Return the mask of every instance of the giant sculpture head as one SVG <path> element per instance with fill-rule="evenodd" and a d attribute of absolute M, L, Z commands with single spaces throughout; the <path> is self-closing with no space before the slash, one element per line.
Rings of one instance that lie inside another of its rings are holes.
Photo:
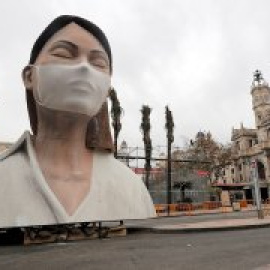
<path fill-rule="evenodd" d="M 94 24 L 82 18 L 75 16 L 64 15 L 57 18 L 50 23 L 40 35 L 34 44 L 31 52 L 29 64 L 23 71 L 23 78 L 26 89 L 27 104 L 31 127 L 34 135 L 38 134 L 39 119 L 37 111 L 37 99 L 33 90 L 39 88 L 40 81 L 37 77 L 38 73 L 35 67 L 39 66 L 54 65 L 80 65 L 80 69 L 84 68 L 84 63 L 90 63 L 93 68 L 93 72 L 97 71 L 105 76 L 111 76 L 112 70 L 112 57 L 109 43 L 104 33 Z M 107 102 L 105 101 L 100 109 L 92 115 L 89 116 L 86 139 L 86 147 L 94 149 L 112 151 L 112 141 L 109 126 Z M 43 98 L 44 102 L 51 103 L 57 102 L 53 96 L 51 99 L 47 96 Z M 68 97 L 68 91 L 66 97 L 71 99 L 68 101 L 70 107 L 72 102 L 72 96 Z M 69 76 L 68 69 L 65 76 Z M 51 79 L 51 85 L 55 82 Z M 104 81 L 104 77 L 99 79 Z M 48 77 L 52 78 L 52 74 Z"/>
<path fill-rule="evenodd" d="M 38 225 L 67 224 L 103 221 L 111 221 L 146 218 L 156 216 L 152 201 L 141 179 L 110 153 L 100 151 L 112 151 L 112 145 L 106 100 L 111 88 L 112 58 L 109 43 L 103 32 L 91 22 L 75 16 L 60 16 L 53 21 L 41 34 L 33 46 L 29 63 L 24 69 L 22 74 L 26 91 L 29 116 L 34 136 L 30 136 L 28 131 L 7 151 L 0 156 L 0 180 L 1 184 L 0 195 L 0 227 L 21 227 Z"/>

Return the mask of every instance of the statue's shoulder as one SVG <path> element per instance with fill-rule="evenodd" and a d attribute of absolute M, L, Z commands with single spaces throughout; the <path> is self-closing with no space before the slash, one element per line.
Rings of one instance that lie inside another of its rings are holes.
<path fill-rule="evenodd" d="M 9 148 L 0 154 L 0 183 L 1 187 L 0 192 L 0 197 L 4 198 L 3 197 L 5 192 L 8 194 L 12 194 L 12 190 L 18 191 L 19 186 L 18 183 L 24 180 L 28 174 L 28 163 L 26 145 L 25 146 L 26 141 L 25 134 L 19 138 L 20 139 Z"/>
<path fill-rule="evenodd" d="M 0 164 L 2 164 L 6 162 L 11 159 L 13 159 L 11 158 L 17 154 L 22 148 L 26 142 L 28 136 L 30 136 L 30 133 L 27 131 L 25 131 L 19 139 L 7 149 L 0 153 Z"/>
<path fill-rule="evenodd" d="M 128 182 L 135 179 L 137 180 L 140 179 L 134 172 L 132 169 L 131 169 L 125 164 L 119 160 L 115 158 L 114 158 L 113 154 L 105 153 L 99 154 L 101 153 L 98 154 L 99 158 L 99 166 L 104 168 L 105 169 L 106 167 L 107 172 L 110 173 L 111 176 L 115 176 L 117 179 L 121 179 L 122 181 L 126 181 Z"/>
<path fill-rule="evenodd" d="M 148 193 L 145 185 L 141 177 L 137 175 L 134 171 L 125 164 L 119 160 L 115 159 L 112 154 L 106 154 L 98 154 L 98 160 L 95 164 L 96 164 L 96 168 L 100 175 L 109 182 L 111 186 L 117 187 L 118 192 L 122 191 L 127 194 L 129 190 L 131 192 L 134 194 L 131 196 L 136 196 L 136 194 Z"/>
<path fill-rule="evenodd" d="M 108 193 L 103 193 L 107 200 L 111 199 L 111 204 L 115 205 L 116 209 L 123 209 L 123 213 L 125 213 L 125 219 L 135 219 L 144 218 L 155 217 L 155 211 L 152 200 L 148 191 L 145 185 L 140 177 L 134 173 L 135 172 L 122 162 L 114 158 L 112 154 L 106 153 L 96 153 L 94 156 L 94 175 L 96 176 L 97 182 L 104 187 L 104 192 L 110 192 Z"/>

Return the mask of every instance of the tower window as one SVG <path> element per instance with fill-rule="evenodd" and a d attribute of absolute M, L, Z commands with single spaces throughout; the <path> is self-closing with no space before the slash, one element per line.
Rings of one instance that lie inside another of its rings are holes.
<path fill-rule="evenodd" d="M 269 96 L 265 94 L 263 97 L 264 102 L 268 102 L 269 98 Z"/>

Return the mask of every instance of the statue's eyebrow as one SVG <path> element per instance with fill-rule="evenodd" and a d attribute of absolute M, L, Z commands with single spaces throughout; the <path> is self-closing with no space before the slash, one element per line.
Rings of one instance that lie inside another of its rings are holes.
<path fill-rule="evenodd" d="M 104 52 L 100 50 L 91 50 L 90 55 L 91 53 L 91 57 L 95 58 L 98 57 L 102 57 L 109 65 L 109 60 L 107 54 Z"/>
<path fill-rule="evenodd" d="M 79 47 L 75 44 L 72 42 L 65 40 L 58 40 L 53 44 L 49 50 L 50 52 L 57 48 L 61 47 L 70 50 L 76 54 L 78 53 L 79 49 Z M 107 63 L 109 66 L 109 59 L 107 55 L 104 51 L 96 49 L 92 49 L 94 50 L 90 50 L 90 58 L 93 58 L 102 57 Z"/>
<path fill-rule="evenodd" d="M 75 44 L 69 41 L 65 40 L 58 40 L 60 41 L 56 41 L 51 47 L 49 51 L 51 51 L 60 46 L 61 47 L 65 48 L 70 49 L 73 51 L 78 51 L 78 46 Z"/>

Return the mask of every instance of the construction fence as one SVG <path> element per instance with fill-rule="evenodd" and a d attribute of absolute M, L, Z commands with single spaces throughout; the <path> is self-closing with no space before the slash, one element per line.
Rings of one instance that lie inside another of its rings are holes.
<path fill-rule="evenodd" d="M 155 208 L 158 216 L 176 216 L 180 215 L 189 216 L 203 214 L 223 213 L 227 213 L 239 211 L 257 211 L 256 202 L 253 200 L 235 200 L 229 207 L 228 205 L 224 206 L 220 201 L 212 202 L 214 201 L 206 201 L 199 203 L 184 203 L 162 204 L 155 204 Z M 262 204 L 262 208 L 264 216 L 270 216 L 270 199 L 260 201 Z"/>

